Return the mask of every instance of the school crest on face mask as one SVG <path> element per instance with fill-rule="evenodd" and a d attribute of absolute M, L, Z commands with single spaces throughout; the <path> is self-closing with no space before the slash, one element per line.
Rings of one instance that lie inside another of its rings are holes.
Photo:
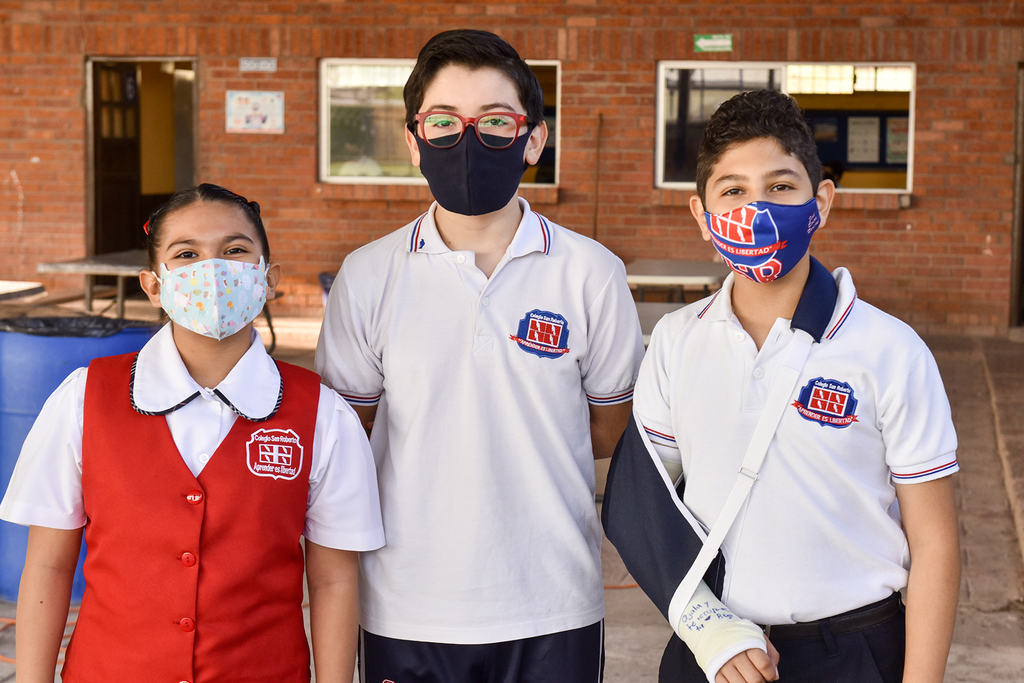
<path fill-rule="evenodd" d="M 297 434 L 293 430 L 271 429 L 260 429 L 253 432 L 246 446 L 246 457 L 249 471 L 256 476 L 287 480 L 295 479 L 302 469 L 304 449 Z"/>
<path fill-rule="evenodd" d="M 739 275 L 756 282 L 770 282 L 782 277 L 797 264 L 807 251 L 811 237 L 821 223 L 816 200 L 812 199 L 804 204 L 795 206 L 764 202 L 753 202 L 729 212 L 718 214 L 704 213 L 713 245 L 730 268 Z"/>

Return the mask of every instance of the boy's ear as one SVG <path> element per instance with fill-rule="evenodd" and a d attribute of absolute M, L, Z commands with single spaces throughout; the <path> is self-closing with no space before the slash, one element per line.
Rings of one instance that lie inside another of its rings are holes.
<path fill-rule="evenodd" d="M 694 194 L 689 198 L 689 207 L 692 215 L 699 225 L 702 237 L 706 241 L 711 241 L 711 236 L 707 224 L 703 203 L 698 195 Z"/>
<path fill-rule="evenodd" d="M 544 148 L 549 134 L 544 120 L 531 131 L 524 154 L 524 160 L 529 165 L 535 165 L 539 160 L 541 154 Z"/>
<path fill-rule="evenodd" d="M 155 307 L 162 308 L 160 298 L 161 286 L 161 282 L 155 272 L 145 269 L 140 272 L 140 282 L 142 289 L 146 294 L 151 304 Z"/>
<path fill-rule="evenodd" d="M 820 182 L 815 196 L 819 213 L 821 220 L 821 226 L 825 226 L 835 195 L 835 186 L 832 180 L 825 179 Z"/>
<path fill-rule="evenodd" d="M 276 295 L 276 289 L 280 282 L 282 270 L 281 265 L 276 262 L 270 262 L 267 266 L 266 272 L 267 294 L 267 301 L 274 299 Z"/>
<path fill-rule="evenodd" d="M 410 151 L 411 159 L 411 163 L 418 168 L 420 164 L 420 157 L 417 139 L 406 125 L 404 130 L 405 134 L 405 140 Z"/>

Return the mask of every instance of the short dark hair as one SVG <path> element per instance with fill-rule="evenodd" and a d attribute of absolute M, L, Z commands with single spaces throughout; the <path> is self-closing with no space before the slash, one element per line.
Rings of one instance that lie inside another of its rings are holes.
<path fill-rule="evenodd" d="M 795 100 L 786 94 L 776 90 L 757 90 L 739 94 L 724 102 L 708 120 L 698 150 L 696 174 L 697 193 L 703 203 L 706 198 L 706 186 L 714 167 L 729 148 L 739 143 L 764 138 L 775 140 L 786 152 L 801 161 L 807 172 L 814 192 L 822 180 L 822 168 L 812 130 Z"/>
<path fill-rule="evenodd" d="M 150 269 L 155 271 L 158 264 L 157 255 L 160 243 L 160 233 L 166 219 L 179 210 L 196 203 L 204 201 L 220 202 L 238 207 L 243 213 L 255 230 L 265 261 L 269 263 L 270 259 L 269 243 L 264 225 L 261 218 L 259 204 L 218 185 L 206 183 L 175 193 L 171 198 L 152 213 L 145 226 L 148 257 Z"/>
<path fill-rule="evenodd" d="M 459 65 L 474 70 L 481 68 L 494 68 L 510 79 L 515 86 L 531 127 L 537 125 L 544 120 L 544 94 L 537 77 L 513 47 L 501 37 L 487 31 L 467 29 L 457 29 L 440 33 L 432 37 L 420 51 L 414 68 L 404 88 L 403 94 L 406 108 L 406 125 L 415 132 L 415 117 L 423 103 L 425 92 L 440 70 L 449 65 Z"/>

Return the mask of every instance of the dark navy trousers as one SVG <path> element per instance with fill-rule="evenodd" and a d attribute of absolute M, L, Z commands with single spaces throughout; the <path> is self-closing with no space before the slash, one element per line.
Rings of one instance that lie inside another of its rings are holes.
<path fill-rule="evenodd" d="M 859 631 L 833 636 L 826 626 L 822 626 L 820 637 L 793 639 L 779 638 L 770 640 L 780 654 L 779 669 L 780 683 L 902 683 L 905 648 L 905 611 L 902 605 L 897 615 L 884 623 Z M 659 683 L 706 683 L 707 679 L 687 647 L 679 638 L 673 635 L 664 653 L 659 673 Z"/>
<path fill-rule="evenodd" d="M 604 664 L 604 625 L 602 621 L 583 628 L 512 641 L 473 645 L 409 641 L 387 638 L 362 630 L 360 636 L 359 668 L 361 683 L 602 683 Z"/>

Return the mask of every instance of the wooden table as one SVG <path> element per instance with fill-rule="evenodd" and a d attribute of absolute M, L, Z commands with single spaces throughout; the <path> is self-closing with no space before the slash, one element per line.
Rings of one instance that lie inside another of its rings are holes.
<path fill-rule="evenodd" d="M 42 293 L 46 290 L 41 283 L 37 282 L 15 281 L 0 280 L 0 300 L 7 300 L 30 296 Z"/>
<path fill-rule="evenodd" d="M 636 287 L 639 301 L 643 301 L 646 287 L 670 287 L 670 301 L 685 302 L 684 288 L 688 286 L 702 286 L 705 295 L 710 294 L 710 288 L 720 286 L 730 271 L 724 263 L 708 261 L 688 261 L 653 259 L 638 259 L 626 265 L 627 283 L 632 287 Z"/>
<path fill-rule="evenodd" d="M 145 250 L 137 249 L 92 256 L 69 261 L 50 263 L 39 263 L 36 270 L 41 273 L 80 274 L 85 275 L 85 307 L 87 311 L 92 312 L 93 289 L 96 276 L 113 276 L 117 278 L 117 291 L 116 295 L 117 317 L 124 318 L 125 278 L 138 277 L 139 273 L 148 267 L 148 257 Z"/>

